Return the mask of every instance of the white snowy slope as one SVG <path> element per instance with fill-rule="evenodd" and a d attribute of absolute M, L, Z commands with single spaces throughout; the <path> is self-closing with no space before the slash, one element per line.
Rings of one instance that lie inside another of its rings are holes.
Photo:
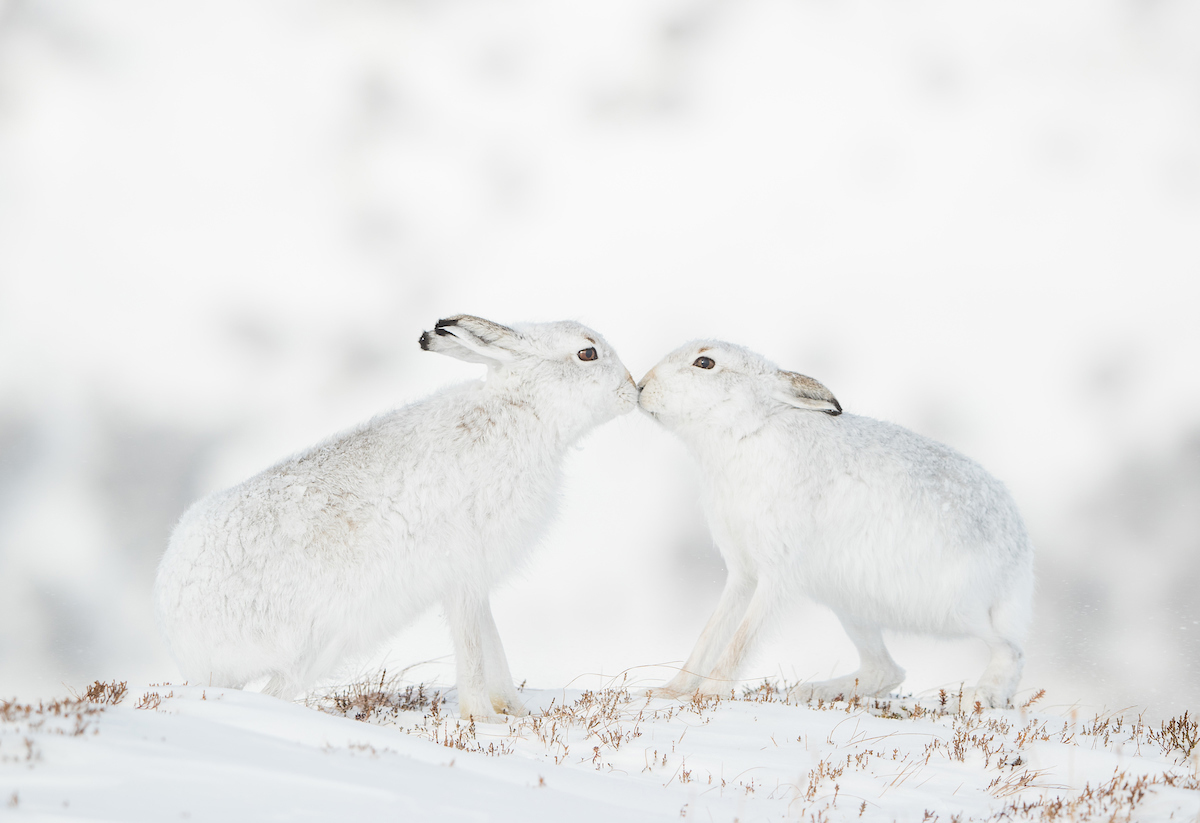
<path fill-rule="evenodd" d="M 80 700 L 0 703 L 0 817 L 23 820 L 358 820 L 452 821 L 831 820 L 1195 820 L 1200 813 L 1200 785 L 1195 726 L 1182 719 L 1168 727 L 1148 727 L 1130 719 L 1033 713 L 1030 709 L 953 713 L 939 710 L 936 696 L 896 717 L 898 704 L 796 706 L 770 687 L 744 691 L 738 699 L 686 704 L 641 698 L 616 688 L 597 692 L 524 691 L 531 715 L 500 725 L 465 726 L 439 695 L 387 685 L 381 690 L 360 686 L 295 705 L 250 692 L 164 685 L 127 693 L 114 705 Z"/>

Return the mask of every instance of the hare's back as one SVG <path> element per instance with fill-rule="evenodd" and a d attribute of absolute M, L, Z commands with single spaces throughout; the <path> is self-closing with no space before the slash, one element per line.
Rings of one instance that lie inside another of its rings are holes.
<path fill-rule="evenodd" d="M 1030 552 L 1027 535 L 1014 502 L 1004 486 L 978 464 L 949 447 L 893 424 L 847 414 L 836 417 L 799 412 L 755 443 L 746 442 L 735 458 L 709 475 L 710 523 L 737 541 L 763 545 L 754 552 L 762 554 L 774 542 L 785 556 L 802 559 L 806 564 L 829 564 L 831 574 L 855 577 L 879 575 L 884 586 L 888 576 L 917 568 L 961 569 L 982 565 L 993 569 L 1017 561 Z M 735 527 L 740 526 L 747 533 L 738 541 Z"/>

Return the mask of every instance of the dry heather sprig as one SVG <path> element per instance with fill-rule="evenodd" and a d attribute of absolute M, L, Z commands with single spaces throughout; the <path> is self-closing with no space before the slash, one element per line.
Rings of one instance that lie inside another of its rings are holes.
<path fill-rule="evenodd" d="M 805 799 L 811 801 L 816 797 L 822 781 L 829 782 L 835 782 L 844 772 L 848 764 L 835 765 L 831 758 L 818 761 L 817 768 L 810 771 L 807 777 L 807 788 L 805 792 Z"/>
<path fill-rule="evenodd" d="M 126 681 L 114 681 L 110 683 L 97 680 L 85 691 L 84 698 L 91 703 L 115 705 L 121 702 L 128 690 Z"/>
<path fill-rule="evenodd" d="M 385 668 L 378 682 L 369 684 L 363 681 L 351 685 L 331 695 L 333 707 L 344 716 L 361 721 L 373 720 L 377 722 L 386 718 L 395 719 L 402 713 L 428 710 L 436 714 L 439 706 L 446 700 L 440 690 L 427 690 L 425 684 L 407 685 L 401 690 L 398 676 L 388 680 Z"/>
<path fill-rule="evenodd" d="M 1021 706 L 1022 709 L 1030 709 L 1034 704 L 1043 699 L 1046 693 L 1046 689 L 1042 688 L 1035 693 L 1025 702 Z"/>
<path fill-rule="evenodd" d="M 1148 731 L 1148 738 L 1159 745 L 1167 756 L 1179 751 L 1178 762 L 1184 762 L 1200 744 L 1200 722 L 1190 719 L 1189 711 L 1185 711 L 1181 716 L 1172 718 L 1162 723 L 1159 731 Z"/>
<path fill-rule="evenodd" d="M 134 704 L 134 709 L 145 710 L 157 710 L 161 705 L 163 700 L 173 698 L 174 694 L 173 690 L 164 695 L 156 691 L 150 691 L 144 692 Z"/>
<path fill-rule="evenodd" d="M 398 724 L 404 713 L 425 712 L 437 716 L 446 697 L 441 690 L 430 688 L 423 684 L 404 684 L 403 677 L 407 669 L 389 677 L 385 668 L 378 677 L 368 677 L 310 696 L 306 701 L 307 706 L 360 721 L 381 724 Z"/>

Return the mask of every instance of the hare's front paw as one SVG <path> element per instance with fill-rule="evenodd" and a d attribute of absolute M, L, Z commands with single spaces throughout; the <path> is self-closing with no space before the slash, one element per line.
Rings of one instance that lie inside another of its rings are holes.
<path fill-rule="evenodd" d="M 481 712 L 460 712 L 463 721 L 474 723 L 482 723 L 504 725 L 507 723 L 507 716 L 490 712 L 485 713 Z"/>
<path fill-rule="evenodd" d="M 508 716 L 517 717 L 523 717 L 529 715 L 529 711 L 513 696 L 492 694 L 490 698 L 491 704 L 495 711 Z"/>
<path fill-rule="evenodd" d="M 702 679 L 694 674 L 681 670 L 669 681 L 664 685 L 650 688 L 645 691 L 645 696 L 664 699 L 689 699 L 701 685 Z"/>
<path fill-rule="evenodd" d="M 497 713 L 489 700 L 485 699 L 481 696 L 464 698 L 460 695 L 459 704 L 459 714 L 462 720 L 468 722 L 502 724 L 506 723 L 505 717 Z"/>
<path fill-rule="evenodd" d="M 857 677 L 848 676 L 819 682 L 803 683 L 789 690 L 789 697 L 799 702 L 808 702 L 818 700 L 826 702 L 845 701 L 862 694 Z"/>

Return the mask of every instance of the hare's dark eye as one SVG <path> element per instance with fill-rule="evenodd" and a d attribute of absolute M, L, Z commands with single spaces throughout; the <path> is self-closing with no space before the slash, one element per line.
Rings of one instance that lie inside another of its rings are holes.
<path fill-rule="evenodd" d="M 705 356 L 701 356 L 694 361 L 693 366 L 703 369 L 712 369 L 716 365 L 714 360 Z"/>
<path fill-rule="evenodd" d="M 598 359 L 598 354 L 594 346 L 578 351 L 578 358 L 583 361 L 593 361 Z"/>

